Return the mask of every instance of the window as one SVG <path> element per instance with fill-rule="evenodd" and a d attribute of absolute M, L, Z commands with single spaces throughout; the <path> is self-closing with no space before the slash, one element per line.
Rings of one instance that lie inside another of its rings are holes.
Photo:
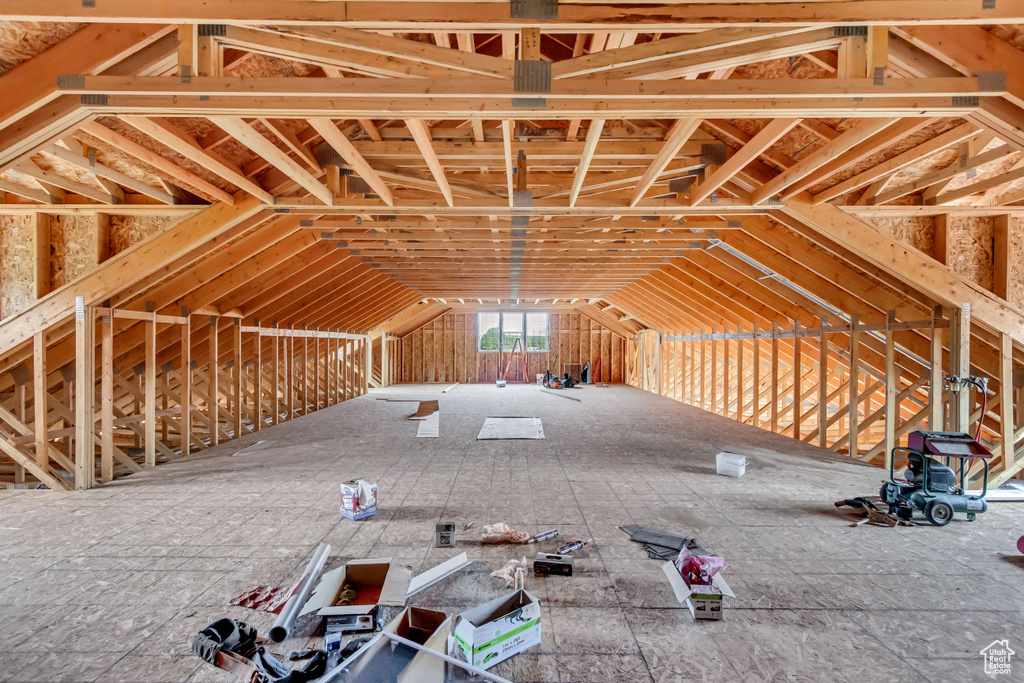
<path fill-rule="evenodd" d="M 503 341 L 502 346 L 503 351 L 512 351 L 517 341 L 519 342 L 519 350 L 524 350 L 524 316 L 520 313 L 502 313 L 502 337 Z"/>
<path fill-rule="evenodd" d="M 548 324 L 548 313 L 478 313 L 478 351 L 496 351 L 500 349 L 507 352 L 513 349 L 517 339 L 520 343 L 520 348 L 533 352 L 542 352 L 547 350 Z"/>
<path fill-rule="evenodd" d="M 528 351 L 547 351 L 548 325 L 548 313 L 526 313 L 526 333 L 527 337 L 526 346 Z"/>
<path fill-rule="evenodd" d="M 500 313 L 479 313 L 477 330 L 478 332 L 478 351 L 497 351 L 499 347 L 500 329 Z"/>

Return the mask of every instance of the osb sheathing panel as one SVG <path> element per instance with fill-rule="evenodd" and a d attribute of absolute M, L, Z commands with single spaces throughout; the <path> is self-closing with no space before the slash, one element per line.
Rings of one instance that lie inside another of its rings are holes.
<path fill-rule="evenodd" d="M 1017 217 L 1011 217 L 1010 224 L 1009 245 L 1011 250 L 1009 259 L 1010 267 L 1010 279 L 1008 297 L 1008 301 L 1019 309 L 1024 309 L 1024 219 Z"/>
<path fill-rule="evenodd" d="M 134 244 L 162 231 L 179 218 L 174 217 L 156 216 L 110 216 L 110 246 L 112 255 L 122 252 Z"/>
<path fill-rule="evenodd" d="M 136 159 L 94 138 L 86 133 L 79 131 L 75 135 L 82 143 L 95 150 L 97 163 L 122 173 L 134 179 L 160 189 L 159 178 L 177 185 L 181 183 L 171 176 L 149 166 L 141 163 Z M 126 135 L 132 139 L 143 144 L 142 140 Z M 184 191 L 189 191 L 189 187 L 182 187 Z M 164 150 L 154 149 L 158 153 Z M 118 129 L 123 134 L 124 130 Z M 153 149 L 151 145 L 146 147 Z"/>
<path fill-rule="evenodd" d="M 55 44 L 63 40 L 81 28 L 84 24 L 65 22 L 22 22 L 0 21 L 0 76 L 19 64 L 39 54 Z"/>
<path fill-rule="evenodd" d="M 35 165 L 43 171 L 49 172 L 67 179 L 87 186 L 91 189 L 99 190 L 97 183 L 90 177 L 89 172 L 79 166 L 74 165 L 55 157 L 42 154 L 38 154 L 31 157 L 31 160 L 26 163 Z"/>
<path fill-rule="evenodd" d="M 96 229 L 95 218 L 90 215 L 58 215 L 52 217 L 50 223 L 50 267 L 51 289 L 55 289 L 75 280 L 97 266 L 97 255 L 94 248 L 94 233 Z"/>
<path fill-rule="evenodd" d="M 1018 49 L 1024 51 L 1024 26 L 1018 25 L 997 25 L 984 27 L 985 29 L 1001 40 L 1011 44 Z"/>
<path fill-rule="evenodd" d="M 991 289 L 993 282 L 992 262 L 993 218 L 989 217 L 977 218 L 950 215 L 948 221 L 948 233 L 947 240 L 950 256 L 950 268 L 957 274 L 987 289 Z"/>
<path fill-rule="evenodd" d="M 105 117 L 99 120 L 101 124 L 106 126 L 121 135 L 160 155 L 184 169 L 220 188 L 232 193 L 236 192 L 240 189 L 195 163 L 157 142 L 144 133 L 126 123 L 111 117 Z M 177 119 L 176 124 L 181 123 Z"/>
<path fill-rule="evenodd" d="M 20 216 L 0 215 L 0 320 L 25 310 L 34 302 L 33 280 L 34 250 L 34 243 L 32 231 L 32 218 L 28 216 Z"/>
<path fill-rule="evenodd" d="M 320 67 L 304 63 L 256 53 L 252 53 L 237 61 L 225 70 L 226 75 L 245 78 L 258 77 L 305 77 L 316 71 Z"/>
<path fill-rule="evenodd" d="M 876 226 L 885 234 L 892 238 L 907 244 L 928 255 L 933 257 L 935 243 L 934 236 L 935 232 L 933 219 L 929 217 L 868 217 L 869 222 Z"/>
<path fill-rule="evenodd" d="M 809 188 L 812 194 L 817 193 L 844 181 L 887 160 L 905 152 L 963 123 L 962 118 L 938 121 L 888 146 L 884 150 L 865 159 L 839 173 L 832 175 L 825 181 Z M 946 153 L 939 153 L 901 171 L 902 176 L 917 179 L 931 172 L 932 164 L 928 161 L 935 156 L 941 156 Z M 955 146 L 951 151 L 954 159 L 959 155 Z M 890 186 L 895 187 L 897 178 Z"/>

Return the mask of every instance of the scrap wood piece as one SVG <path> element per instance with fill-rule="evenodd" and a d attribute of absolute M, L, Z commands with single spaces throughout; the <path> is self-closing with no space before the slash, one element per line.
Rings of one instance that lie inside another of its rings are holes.
<path fill-rule="evenodd" d="M 420 401 L 417 412 L 409 417 L 410 420 L 422 420 L 439 411 L 439 402 L 436 400 L 431 400 L 429 401 Z"/>
<path fill-rule="evenodd" d="M 581 402 L 581 399 L 571 396 L 553 391 L 542 389 L 541 392 L 544 393 L 564 398 L 578 402 Z"/>
<path fill-rule="evenodd" d="M 418 429 L 416 436 L 419 438 L 435 438 L 439 437 L 439 412 L 435 412 L 424 418 L 420 419 Z"/>
<path fill-rule="evenodd" d="M 527 439 L 545 439 L 541 418 L 533 417 L 487 417 L 477 438 L 479 440 L 504 440 Z"/>

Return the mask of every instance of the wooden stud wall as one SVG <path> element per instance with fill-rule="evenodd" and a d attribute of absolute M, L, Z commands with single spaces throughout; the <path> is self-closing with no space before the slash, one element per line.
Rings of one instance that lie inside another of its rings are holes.
<path fill-rule="evenodd" d="M 508 362 L 508 353 L 477 351 L 477 314 L 448 312 L 402 337 L 396 354 L 401 372 L 398 376 L 402 382 L 493 382 L 503 373 Z M 591 363 L 592 370 L 599 370 L 595 381 L 616 383 L 624 381 L 626 347 L 625 339 L 579 313 L 553 313 L 549 315 L 549 350 L 545 352 L 528 352 L 526 381 L 533 382 L 537 374 L 542 374 L 549 368 L 561 376 L 564 363 Z M 521 370 L 509 369 L 509 381 L 524 381 Z"/>
<path fill-rule="evenodd" d="M 84 488 L 153 466 L 366 393 L 370 385 L 367 336 L 324 330 L 298 330 L 241 325 L 239 319 L 192 315 L 177 316 L 86 306 L 80 298 L 76 318 L 76 361 L 58 369 L 44 367 L 47 349 L 44 333 L 36 335 L 32 360 L 8 371 L 15 388 L 0 397 L 0 461 L 0 484 L 26 488 L 42 483 L 54 490 Z M 133 366 L 125 363 L 114 327 L 135 321 L 146 329 L 143 358 Z M 167 331 L 176 342 L 165 345 Z"/>
<path fill-rule="evenodd" d="M 788 330 L 776 325 L 770 330 L 697 330 L 670 333 L 646 330 L 628 338 L 626 380 L 631 385 L 750 425 L 784 434 L 888 469 L 891 448 L 906 444 L 906 436 L 915 429 L 976 431 L 981 419 L 983 440 L 997 457 L 991 462 L 991 487 L 1013 476 L 1024 459 L 1023 392 L 1014 389 L 1014 365 L 1009 342 L 1004 345 L 999 383 L 989 387 L 985 415 L 981 415 L 981 398 L 977 391 L 952 392 L 934 383 L 942 378 L 941 336 L 970 326 L 969 314 L 955 308 L 945 319 L 938 309 L 933 320 L 898 324 L 891 312 L 884 324 L 860 325 L 855 315 L 851 323 L 830 326 L 826 318 L 818 328 L 801 327 L 799 320 Z M 940 350 L 929 359 L 914 358 L 895 342 L 898 331 L 916 330 L 932 337 L 932 347 Z M 959 352 L 949 359 L 949 375 L 970 375 L 970 334 L 962 335 Z M 864 345 L 873 341 L 882 351 L 876 359 Z M 977 476 L 982 466 L 976 462 L 970 473 Z"/>

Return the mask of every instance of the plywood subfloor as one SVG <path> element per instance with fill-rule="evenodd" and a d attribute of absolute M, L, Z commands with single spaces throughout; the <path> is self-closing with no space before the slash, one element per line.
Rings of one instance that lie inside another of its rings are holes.
<path fill-rule="evenodd" d="M 534 386 L 463 385 L 442 396 L 443 385 L 395 386 L 95 490 L 77 493 L 14 491 L 0 494 L 0 672 L 19 681 L 234 681 L 191 655 L 189 645 L 195 632 L 222 615 L 245 619 L 266 633 L 273 616 L 228 605 L 233 597 L 258 584 L 290 584 L 320 540 L 333 544 L 332 568 L 351 558 L 390 556 L 419 572 L 463 550 L 496 568 L 527 549 L 478 545 L 482 524 L 502 521 L 529 533 L 559 527 L 563 537 L 598 537 L 577 559 L 575 577 L 528 578 L 527 587 L 543 601 L 543 645 L 498 666 L 497 672 L 515 681 L 800 681 L 985 680 L 979 651 L 993 640 L 1007 638 L 1017 651 L 1024 643 L 1024 562 L 1013 546 L 1024 530 L 1024 505 L 999 504 L 973 524 L 958 520 L 946 528 L 853 528 L 831 506 L 837 498 L 877 492 L 882 471 L 853 464 L 812 448 L 626 386 L 581 388 L 580 403 L 550 400 Z M 727 577 L 736 594 L 720 623 L 697 625 L 675 600 L 658 563 L 616 527 L 623 524 L 654 526 L 690 535 L 728 559 Z M 378 480 L 380 513 L 364 523 L 340 520 L 338 482 L 358 477 Z M 545 441 L 476 441 L 486 415 L 536 415 L 545 421 Z M 451 612 L 502 594 L 500 581 L 476 571 L 448 595 L 424 600 Z M 379 396 L 441 400 L 441 438 L 417 439 L 408 404 L 373 400 Z M 747 476 L 734 480 L 715 475 L 714 454 L 725 447 L 748 454 Z M 434 523 L 441 520 L 459 523 L 457 548 L 433 549 Z M 296 637 L 274 651 L 287 653 L 314 641 Z M 232 457 L 239 448 L 262 439 L 260 448 Z"/>

